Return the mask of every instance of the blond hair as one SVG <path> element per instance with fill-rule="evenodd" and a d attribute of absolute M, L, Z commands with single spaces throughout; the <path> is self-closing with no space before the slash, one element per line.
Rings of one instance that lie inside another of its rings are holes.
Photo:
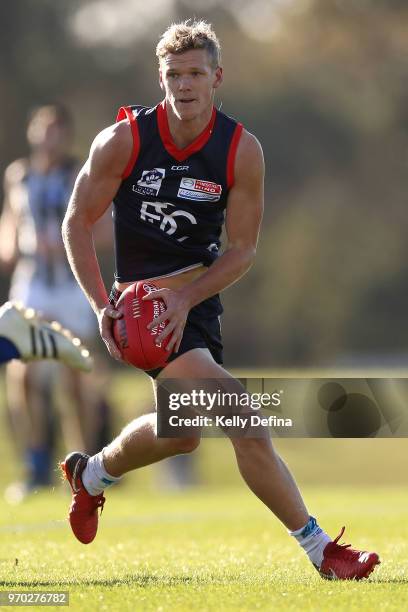
<path fill-rule="evenodd" d="M 210 56 L 212 68 L 217 68 L 220 63 L 220 43 L 211 25 L 207 22 L 203 20 L 195 21 L 187 20 L 180 23 L 174 23 L 168 27 L 161 37 L 156 48 L 156 54 L 160 63 L 160 60 L 170 53 L 182 53 L 192 49 L 205 49 Z"/>

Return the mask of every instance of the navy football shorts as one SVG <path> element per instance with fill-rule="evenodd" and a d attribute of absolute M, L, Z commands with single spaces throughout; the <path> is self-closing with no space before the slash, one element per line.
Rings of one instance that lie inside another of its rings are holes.
<path fill-rule="evenodd" d="M 181 343 L 177 353 L 172 352 L 167 361 L 169 363 L 178 357 L 192 349 L 199 348 L 205 348 L 209 350 L 216 363 L 223 364 L 223 349 L 221 333 L 220 317 L 223 311 L 219 295 L 215 295 L 198 304 L 189 311 Z M 121 294 L 121 292 L 113 285 L 109 298 L 111 305 L 115 306 Z M 145 370 L 148 375 L 155 379 L 164 368 L 160 367 L 152 370 Z"/>

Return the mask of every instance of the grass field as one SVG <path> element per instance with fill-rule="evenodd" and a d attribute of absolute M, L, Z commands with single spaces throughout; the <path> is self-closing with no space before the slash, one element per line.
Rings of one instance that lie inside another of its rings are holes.
<path fill-rule="evenodd" d="M 307 495 L 320 510 L 327 528 L 334 536 L 345 520 L 349 526 L 347 534 L 355 546 L 369 547 L 374 543 L 384 561 L 368 581 L 357 583 L 337 583 L 322 581 L 297 546 L 267 510 L 242 488 L 215 490 L 200 488 L 190 492 L 167 495 L 141 494 L 125 486 L 111 491 L 101 521 L 100 533 L 93 544 L 84 546 L 74 540 L 63 517 L 66 513 L 67 497 L 56 489 L 51 493 L 43 493 L 2 516 L 0 528 L 1 548 L 0 569 L 2 590 L 69 590 L 70 608 L 76 610 L 320 610 L 408 610 L 408 528 L 406 518 L 408 494 L 398 489 L 368 488 L 361 490 L 343 488 L 307 490 Z"/>
<path fill-rule="evenodd" d="M 87 611 L 100 610 L 212 611 L 245 610 L 408 610 L 407 440 L 280 440 L 278 445 L 296 474 L 309 507 L 333 538 L 346 525 L 344 541 L 362 549 L 376 549 L 383 561 L 368 581 L 345 583 L 323 581 L 294 541 L 264 506 L 245 489 L 236 471 L 232 454 L 227 440 L 204 440 L 197 454 L 197 468 L 203 484 L 182 492 L 166 492 L 154 486 L 158 468 L 154 467 L 132 474 L 122 485 L 108 491 L 99 534 L 94 543 L 84 547 L 74 539 L 65 519 L 69 502 L 67 487 L 62 483 L 50 491 L 39 492 L 18 506 L 0 505 L 0 590 L 66 590 L 70 592 L 70 609 Z M 17 468 L 5 428 L 0 430 L 0 464 L 6 468 L 0 473 L 0 489 Z M 129 380 L 118 377 L 112 391 L 121 401 L 121 419 L 128 420 L 132 406 L 124 401 Z"/>

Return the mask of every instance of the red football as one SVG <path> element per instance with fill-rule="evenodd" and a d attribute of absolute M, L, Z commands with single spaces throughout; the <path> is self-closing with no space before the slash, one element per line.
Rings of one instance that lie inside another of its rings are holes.
<path fill-rule="evenodd" d="M 142 300 L 143 296 L 158 290 L 157 286 L 150 282 L 140 281 L 128 286 L 118 300 L 116 307 L 124 316 L 114 321 L 113 330 L 115 340 L 122 353 L 123 359 L 128 363 L 140 369 L 147 370 L 163 367 L 169 356 L 169 352 L 165 350 L 170 338 L 166 337 L 160 345 L 155 345 L 155 340 L 167 324 L 167 320 L 150 330 L 146 326 L 166 310 L 165 302 L 160 298 L 149 300 Z"/>

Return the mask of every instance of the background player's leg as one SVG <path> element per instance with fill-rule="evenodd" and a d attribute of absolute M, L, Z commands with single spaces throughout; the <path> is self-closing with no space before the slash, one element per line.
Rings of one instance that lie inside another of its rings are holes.
<path fill-rule="evenodd" d="M 273 447 L 268 431 L 264 429 L 264 438 L 245 438 L 241 437 L 231 438 L 240 472 L 249 487 L 285 525 L 289 530 L 296 530 L 305 526 L 309 519 L 309 515 L 296 484 L 288 469 Z M 184 354 L 169 364 L 161 374 L 159 378 L 208 379 L 228 379 L 228 392 L 234 392 L 241 393 L 245 391 L 241 384 L 236 380 L 224 369 L 214 361 L 209 351 L 205 349 L 195 349 Z"/>
<path fill-rule="evenodd" d="M 59 376 L 64 393 L 65 403 L 58 402 L 57 405 L 63 438 L 66 448 L 77 448 L 87 452 L 90 447 L 87 444 L 89 404 L 86 400 L 84 393 L 84 386 L 82 383 L 82 373 L 68 368 L 65 368 L 59 372 Z"/>
<path fill-rule="evenodd" d="M 19 453 L 24 453 L 29 441 L 30 429 L 30 424 L 27 405 L 27 366 L 20 362 L 14 361 L 7 366 L 6 373 L 6 399 L 5 406 L 7 411 L 13 437 L 16 447 Z"/>
<path fill-rule="evenodd" d="M 49 436 L 50 398 L 45 398 L 43 393 L 45 380 L 43 375 L 41 363 L 27 365 L 13 361 L 7 368 L 6 387 L 10 420 L 17 447 L 24 453 L 27 470 L 27 490 L 35 486 L 50 484 L 52 476 L 51 446 Z"/>

